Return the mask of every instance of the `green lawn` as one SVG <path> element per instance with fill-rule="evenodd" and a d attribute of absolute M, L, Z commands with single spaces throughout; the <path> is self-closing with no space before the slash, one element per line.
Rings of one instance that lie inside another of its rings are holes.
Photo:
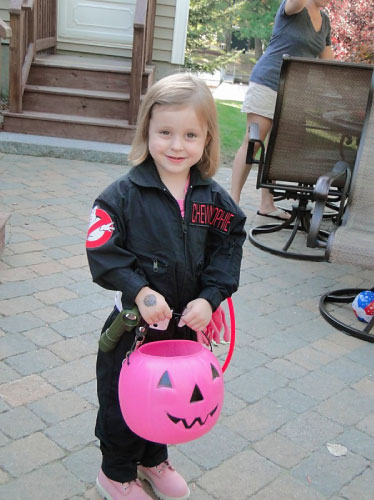
<path fill-rule="evenodd" d="M 237 150 L 242 142 L 246 127 L 246 114 L 241 112 L 242 103 L 235 101 L 216 100 L 216 104 L 217 108 L 220 131 L 221 147 L 221 152 L 223 159 L 233 159 Z"/>

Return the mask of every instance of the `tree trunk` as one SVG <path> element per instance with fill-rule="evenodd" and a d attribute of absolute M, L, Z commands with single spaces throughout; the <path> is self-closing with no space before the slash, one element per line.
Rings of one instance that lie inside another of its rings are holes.
<path fill-rule="evenodd" d="M 231 48 L 232 42 L 232 32 L 230 31 L 226 31 L 225 34 L 225 51 L 226 53 L 231 52 L 232 46 Z"/>
<path fill-rule="evenodd" d="M 260 38 L 255 38 L 255 57 L 257 61 L 260 57 L 261 57 L 263 53 L 262 46 L 262 42 Z"/>

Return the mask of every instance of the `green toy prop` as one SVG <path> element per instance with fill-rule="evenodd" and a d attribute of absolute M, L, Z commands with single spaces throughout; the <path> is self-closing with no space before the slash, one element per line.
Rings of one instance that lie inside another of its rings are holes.
<path fill-rule="evenodd" d="M 127 309 L 123 310 L 118 314 L 116 318 L 112 323 L 102 334 L 99 340 L 99 349 L 104 352 L 108 352 L 114 349 L 117 345 L 125 331 L 128 332 L 132 331 L 139 324 L 141 317 L 138 309 L 135 305 L 132 309 Z"/>

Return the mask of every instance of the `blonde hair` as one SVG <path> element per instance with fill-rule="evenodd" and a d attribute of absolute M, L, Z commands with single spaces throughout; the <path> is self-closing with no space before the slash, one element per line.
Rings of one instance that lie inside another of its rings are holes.
<path fill-rule="evenodd" d="M 166 105 L 175 106 L 192 105 L 201 120 L 205 121 L 207 126 L 207 139 L 203 154 L 197 165 L 203 177 L 211 177 L 217 172 L 219 165 L 219 154 L 220 150 L 218 124 L 216 106 L 211 92 L 205 82 L 190 74 L 178 73 L 166 77 L 158 81 L 149 89 L 142 102 L 139 110 L 137 127 L 131 150 L 128 158 L 134 166 L 142 163 L 149 155 L 148 143 L 149 135 L 149 126 L 153 107 L 156 105 Z"/>

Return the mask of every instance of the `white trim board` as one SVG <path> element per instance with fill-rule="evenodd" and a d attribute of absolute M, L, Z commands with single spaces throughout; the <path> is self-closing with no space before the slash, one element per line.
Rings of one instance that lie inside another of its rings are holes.
<path fill-rule="evenodd" d="M 172 50 L 171 61 L 172 64 L 184 64 L 185 50 L 186 43 L 188 22 L 189 6 L 189 0 L 176 0 L 176 5 L 174 25 Z"/>

